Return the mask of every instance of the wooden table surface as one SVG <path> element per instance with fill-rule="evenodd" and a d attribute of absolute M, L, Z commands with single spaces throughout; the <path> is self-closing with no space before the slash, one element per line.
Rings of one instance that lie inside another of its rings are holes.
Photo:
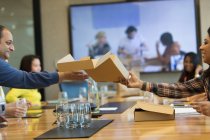
<path fill-rule="evenodd" d="M 114 119 L 114 121 L 99 131 L 88 139 L 93 140 L 125 140 L 123 139 L 130 140 L 179 140 L 205 140 L 210 139 L 210 118 L 202 115 L 177 115 L 175 120 L 169 121 L 159 121 L 137 122 L 133 122 L 133 113 L 128 113 L 116 114 L 110 114 L 104 115 L 99 119 Z M 56 120 L 51 110 L 44 110 L 43 116 L 39 118 L 35 118 L 23 119 L 19 121 L 15 118 L 9 119 L 8 127 L 2 128 L 0 130 L 0 140 L 20 140 L 24 139 L 25 140 L 29 140 L 34 138 L 42 134 L 50 129 L 56 127 L 51 124 Z"/>

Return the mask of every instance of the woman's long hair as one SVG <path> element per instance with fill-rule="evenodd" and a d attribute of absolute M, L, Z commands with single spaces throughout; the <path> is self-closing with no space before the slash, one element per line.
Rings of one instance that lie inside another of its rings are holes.
<path fill-rule="evenodd" d="M 195 75 L 195 71 L 197 66 L 199 63 L 198 57 L 195 53 L 191 52 L 190 52 L 186 54 L 184 58 L 184 62 L 186 58 L 189 57 L 190 57 L 191 60 L 193 64 L 193 70 L 190 72 L 186 71 L 185 66 L 180 77 L 179 82 L 183 82 L 193 79 Z"/>
<path fill-rule="evenodd" d="M 21 61 L 20 67 L 20 71 L 21 70 L 28 72 L 31 72 L 32 68 L 31 70 L 32 66 L 32 63 L 34 59 L 39 59 L 39 57 L 35 55 L 27 55 L 23 57 Z"/>

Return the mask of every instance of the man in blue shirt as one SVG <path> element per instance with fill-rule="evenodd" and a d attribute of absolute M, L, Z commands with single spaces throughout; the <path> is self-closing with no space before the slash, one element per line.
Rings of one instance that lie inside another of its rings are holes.
<path fill-rule="evenodd" d="M 23 71 L 17 69 L 8 64 L 5 60 L 6 60 L 10 57 L 10 53 L 14 51 L 15 49 L 13 43 L 13 37 L 10 31 L 4 26 L 0 25 L 0 86 L 3 86 L 17 88 L 39 88 L 46 87 L 64 80 L 83 80 L 89 77 L 85 74 L 81 72 L 51 72 L 53 73 L 46 72 L 34 73 L 30 73 Z M 2 109 L 1 105 L 0 107 L 3 111 L 4 107 Z M 0 108 L 0 115 L 1 117 L 1 110 Z"/>

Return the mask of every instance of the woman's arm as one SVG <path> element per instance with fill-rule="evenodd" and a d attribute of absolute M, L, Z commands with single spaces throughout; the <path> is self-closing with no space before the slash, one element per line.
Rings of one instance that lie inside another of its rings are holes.
<path fill-rule="evenodd" d="M 126 79 L 122 80 L 121 81 L 122 84 L 127 85 L 127 87 L 134 88 L 139 88 L 142 90 L 151 92 L 157 95 L 162 97 L 177 98 L 181 98 L 190 96 L 204 92 L 204 89 L 203 84 L 201 78 L 196 78 L 192 80 L 188 81 L 184 83 L 176 83 L 172 84 L 166 83 L 156 83 L 146 82 L 141 80 L 132 73 L 130 73 L 130 77 L 127 81 Z"/>

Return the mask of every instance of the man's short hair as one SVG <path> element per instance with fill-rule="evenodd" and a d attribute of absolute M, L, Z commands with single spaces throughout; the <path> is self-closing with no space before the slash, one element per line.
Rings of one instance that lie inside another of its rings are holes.
<path fill-rule="evenodd" d="M 2 33 L 5 28 L 6 30 L 6 27 L 2 25 L 0 25 L 0 40 L 2 37 Z"/>
<path fill-rule="evenodd" d="M 133 27 L 135 26 L 130 26 L 126 29 L 125 33 L 126 31 L 126 34 L 128 34 L 135 31 L 136 32 L 137 32 L 137 28 Z"/>

